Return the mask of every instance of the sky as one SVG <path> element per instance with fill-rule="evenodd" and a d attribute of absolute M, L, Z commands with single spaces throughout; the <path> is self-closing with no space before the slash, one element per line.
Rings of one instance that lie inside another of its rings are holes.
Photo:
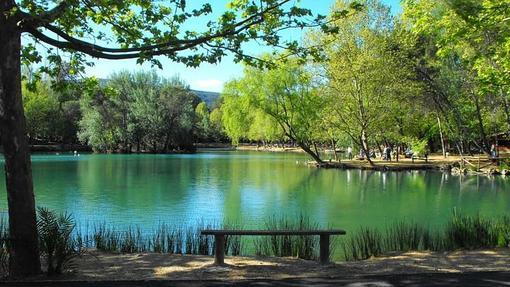
<path fill-rule="evenodd" d="M 224 84 L 226 82 L 242 75 L 243 67 L 241 63 L 234 63 L 233 57 L 229 56 L 222 59 L 221 63 L 215 64 L 202 63 L 198 68 L 189 68 L 182 64 L 173 62 L 163 57 L 157 58 L 163 63 L 163 69 L 157 72 L 164 77 L 171 77 L 177 75 L 182 79 L 189 84 L 191 89 L 215 92 L 221 92 Z M 126 70 L 130 71 L 147 70 L 152 69 L 149 63 L 138 65 L 135 60 L 109 60 L 101 59 L 99 60 L 93 60 L 95 66 L 87 68 L 86 72 L 87 76 L 94 76 L 98 78 L 107 78 L 111 73 Z M 314 13 L 319 14 L 326 15 L 335 0 L 301 0 L 301 6 L 311 9 Z M 399 0 L 383 0 L 381 1 L 390 6 L 394 15 L 400 12 L 400 7 Z M 300 39 L 301 35 L 299 31 L 292 31 L 290 37 Z M 244 50 L 253 54 L 257 54 L 256 48 Z M 213 9 L 218 9 L 217 5 L 225 5 L 211 2 Z"/>

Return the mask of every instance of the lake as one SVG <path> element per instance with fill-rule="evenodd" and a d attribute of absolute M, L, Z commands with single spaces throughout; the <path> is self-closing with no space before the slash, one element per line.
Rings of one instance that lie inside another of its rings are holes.
<path fill-rule="evenodd" d="M 429 171 L 387 172 L 352 170 L 318 169 L 307 167 L 302 163 L 308 158 L 302 154 L 251 152 L 205 152 L 189 155 L 114 155 L 90 154 L 77 156 L 67 155 L 32 155 L 34 180 L 37 204 L 54 210 L 71 212 L 80 224 L 107 222 L 121 229 L 129 225 L 137 225 L 149 231 L 162 222 L 187 225 L 202 221 L 206 223 L 239 223 L 246 227 L 262 227 L 265 220 L 274 215 L 294 217 L 304 214 L 325 226 L 353 230 L 361 226 L 380 226 L 403 220 L 421 223 L 436 227 L 444 223 L 455 209 L 467 214 L 480 214 L 490 216 L 505 214 L 510 211 L 510 179 L 502 177 L 469 176 L 462 177 Z M 2 175 L 0 190 L 0 207 L 3 213 L 7 209 L 4 179 Z"/>

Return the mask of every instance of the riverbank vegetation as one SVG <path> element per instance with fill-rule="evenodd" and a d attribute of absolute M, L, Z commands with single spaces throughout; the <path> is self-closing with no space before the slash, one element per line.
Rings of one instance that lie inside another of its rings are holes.
<path fill-rule="evenodd" d="M 346 260 L 363 260 L 375 256 L 379 256 L 393 252 L 421 251 L 425 250 L 430 251 L 441 251 L 466 250 L 501 247 L 510 247 L 510 218 L 506 216 L 498 218 L 485 218 L 478 215 L 474 216 L 470 216 L 454 213 L 445 225 L 438 230 L 431 230 L 429 227 L 413 223 L 405 222 L 398 222 L 383 228 L 370 228 L 362 227 L 352 235 L 349 239 L 344 242 L 343 251 Z"/>
<path fill-rule="evenodd" d="M 186 226 L 162 223 L 152 230 L 143 229 L 139 226 L 129 226 L 125 229 L 117 229 L 112 225 L 105 223 L 94 224 L 90 226 L 78 226 L 71 214 L 67 213 L 57 213 L 45 208 L 39 208 L 37 224 L 39 235 L 39 247 L 47 267 L 47 275 L 61 274 L 65 270 L 74 268 L 73 261 L 84 253 L 91 249 L 111 253 L 143 253 L 148 252 L 174 254 L 203 255 L 214 255 L 214 237 L 201 235 L 201 230 L 208 229 L 243 229 L 238 224 L 209 224 L 198 222 L 192 226 Z M 236 256 L 243 254 L 253 254 L 259 256 L 295 257 L 309 260 L 317 258 L 319 250 L 318 239 L 310 236 L 264 236 L 256 238 L 253 242 L 253 246 L 246 246 L 248 241 L 242 240 L 240 236 L 225 236 L 225 251 L 227 255 Z M 270 230 L 278 229 L 291 230 L 310 230 L 317 229 L 317 224 L 313 223 L 306 216 L 300 215 L 297 221 L 284 217 L 271 217 L 265 224 L 265 229 Z M 9 238 L 8 227 L 5 220 L 0 218 L 0 274 L 7 272 L 9 256 Z"/>
<path fill-rule="evenodd" d="M 102 223 L 89 226 L 78 226 L 71 215 L 67 213 L 59 214 L 41 207 L 38 211 L 38 227 L 40 235 L 40 248 L 46 263 L 49 275 L 58 274 L 68 269 L 72 269 L 74 260 L 78 260 L 81 255 L 89 250 L 120 254 L 149 252 L 173 254 L 214 255 L 214 238 L 200 235 L 200 230 L 215 228 L 227 228 L 244 229 L 238 224 L 208 224 L 199 222 L 190 227 L 161 223 L 152 230 L 140 227 L 130 226 L 122 230 L 106 223 Z M 433 229 L 429 226 L 405 221 L 396 222 L 380 228 L 361 227 L 357 230 L 348 230 L 346 236 L 332 240 L 332 252 L 336 248 L 346 261 L 367 259 L 373 257 L 382 256 L 395 252 L 422 251 L 444 251 L 486 249 L 510 246 L 510 218 L 506 216 L 486 218 L 479 215 L 470 216 L 454 212 L 444 225 Z M 310 260 L 316 260 L 319 250 L 318 238 L 311 236 L 261 236 L 249 241 L 239 236 L 226 236 L 225 249 L 227 255 L 235 256 L 246 255 L 286 257 L 293 257 Z M 273 216 L 265 222 L 263 229 L 272 230 L 312 230 L 320 228 L 319 224 L 312 221 L 306 216 L 302 215 L 295 219 Z M 8 231 L 4 220 L 0 220 L 0 272 L 7 270 L 8 250 Z"/>

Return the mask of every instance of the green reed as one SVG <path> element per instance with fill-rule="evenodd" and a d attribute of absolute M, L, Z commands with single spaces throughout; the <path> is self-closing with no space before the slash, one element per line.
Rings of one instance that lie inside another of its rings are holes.
<path fill-rule="evenodd" d="M 441 230 L 433 231 L 427 227 L 412 223 L 398 222 L 385 227 L 383 231 L 376 228 L 369 228 L 363 227 L 346 238 L 343 242 L 343 254 L 346 260 L 361 260 L 385 254 L 391 252 L 421 251 L 425 250 L 434 251 L 468 250 L 473 249 L 503 247 L 509 247 L 510 243 L 510 218 L 506 216 L 495 218 L 484 218 L 478 215 L 473 216 L 458 214 L 455 210 L 451 217 Z"/>

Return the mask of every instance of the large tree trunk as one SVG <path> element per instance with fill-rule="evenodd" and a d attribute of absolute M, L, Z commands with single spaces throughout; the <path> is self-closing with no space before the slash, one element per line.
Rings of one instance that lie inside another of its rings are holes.
<path fill-rule="evenodd" d="M 14 5 L 14 1 L 5 1 L 0 1 L 0 130 L 1 140 L 4 150 L 6 184 L 8 204 L 10 243 L 10 250 L 9 265 L 10 275 L 14 277 L 23 277 L 40 273 L 40 263 L 36 222 L 35 203 L 32 180 L 30 156 L 26 133 L 26 126 L 23 111 L 21 92 L 20 50 L 21 44 L 20 38 L 21 34 L 16 21 L 12 15 L 9 19 L 9 12 Z"/>
<path fill-rule="evenodd" d="M 300 143 L 302 142 L 297 142 L 298 146 L 302 149 L 308 154 L 315 160 L 317 164 L 322 166 L 324 163 L 320 157 L 317 153 L 311 150 L 310 146 L 309 146 L 306 144 Z"/>

